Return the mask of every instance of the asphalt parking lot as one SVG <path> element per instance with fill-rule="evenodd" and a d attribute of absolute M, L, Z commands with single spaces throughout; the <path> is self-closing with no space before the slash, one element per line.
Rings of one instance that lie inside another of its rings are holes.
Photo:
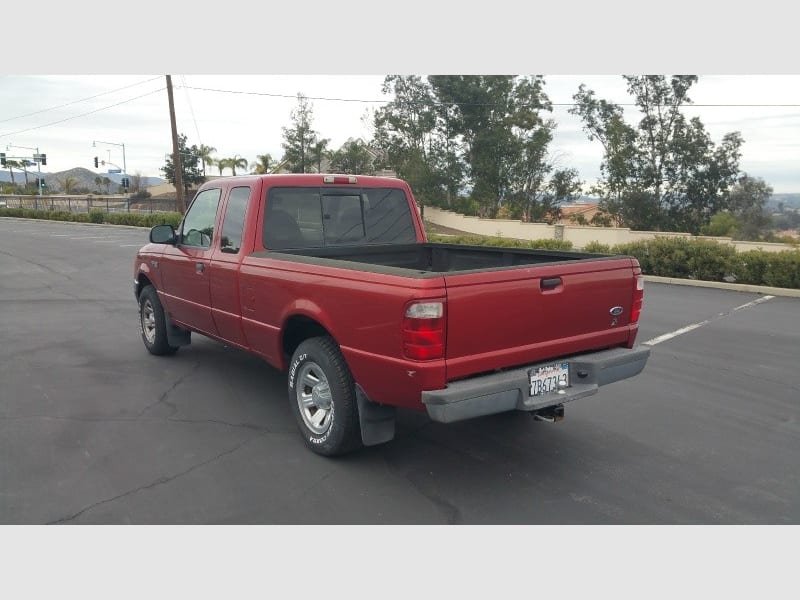
<path fill-rule="evenodd" d="M 290 412 L 283 375 L 252 356 L 198 336 L 174 357 L 149 356 L 141 342 L 132 287 L 133 256 L 148 234 L 140 229 L 0 218 L 0 524 L 78 523 L 395 524 L 799 524 L 800 516 L 800 299 L 777 297 L 732 310 L 762 298 L 759 294 L 648 283 L 639 339 L 640 343 L 706 320 L 705 325 L 654 345 L 649 363 L 641 376 L 603 388 L 598 395 L 568 405 L 564 422 L 548 425 L 516 412 L 446 426 L 429 421 L 424 414 L 401 413 L 395 441 L 334 460 L 320 457 L 305 449 Z"/>

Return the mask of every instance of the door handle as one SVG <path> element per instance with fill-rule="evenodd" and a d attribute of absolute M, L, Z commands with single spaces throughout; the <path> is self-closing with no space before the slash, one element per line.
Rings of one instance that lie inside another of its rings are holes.
<path fill-rule="evenodd" d="M 556 278 L 541 279 L 541 289 L 547 289 L 554 288 L 561 285 L 562 281 L 560 277 L 554 277 Z"/>
<path fill-rule="evenodd" d="M 197 274 L 201 274 L 204 272 L 205 268 L 205 267 L 204 263 L 196 263 L 196 272 Z"/>

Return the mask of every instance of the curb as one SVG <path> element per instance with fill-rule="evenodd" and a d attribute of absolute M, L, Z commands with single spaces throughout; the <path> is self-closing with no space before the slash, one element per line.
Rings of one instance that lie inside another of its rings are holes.
<path fill-rule="evenodd" d="M 682 279 L 657 276 L 645 275 L 644 278 L 646 282 L 660 283 L 678 285 L 719 289 L 731 291 L 735 291 L 756 293 L 768 295 L 800 298 L 800 289 L 796 289 L 731 283 L 697 280 Z"/>
<path fill-rule="evenodd" d="M 3 219 L 27 222 L 32 223 L 60 223 L 78 226 L 96 226 L 115 227 L 139 230 L 148 230 L 148 227 L 134 226 L 114 224 L 104 223 L 78 222 L 74 221 L 63 221 L 44 219 L 33 219 L 17 217 L 0 217 Z"/>

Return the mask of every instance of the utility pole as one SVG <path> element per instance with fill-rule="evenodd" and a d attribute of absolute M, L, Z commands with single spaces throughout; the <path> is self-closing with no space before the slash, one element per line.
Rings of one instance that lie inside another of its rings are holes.
<path fill-rule="evenodd" d="M 173 155 L 174 177 L 177 196 L 177 209 L 180 214 L 184 214 L 186 209 L 185 205 L 181 158 L 180 156 L 175 114 L 174 107 L 172 84 L 170 75 L 166 75 L 167 86 L 173 145 Z"/>

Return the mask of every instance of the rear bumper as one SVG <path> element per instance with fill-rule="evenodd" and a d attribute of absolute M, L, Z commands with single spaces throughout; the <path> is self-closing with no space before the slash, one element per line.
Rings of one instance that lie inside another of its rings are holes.
<path fill-rule="evenodd" d="M 642 371 L 649 357 L 650 347 L 640 346 L 632 349 L 617 348 L 575 356 L 562 360 L 547 361 L 504 372 L 476 377 L 451 383 L 445 389 L 422 392 L 422 401 L 431 419 L 439 422 L 448 423 L 513 410 L 533 411 L 585 397 L 596 393 L 599 387 L 634 376 Z M 534 367 L 555 363 L 569 362 L 570 386 L 561 393 L 551 393 L 536 398 L 529 395 L 529 371 Z"/>

